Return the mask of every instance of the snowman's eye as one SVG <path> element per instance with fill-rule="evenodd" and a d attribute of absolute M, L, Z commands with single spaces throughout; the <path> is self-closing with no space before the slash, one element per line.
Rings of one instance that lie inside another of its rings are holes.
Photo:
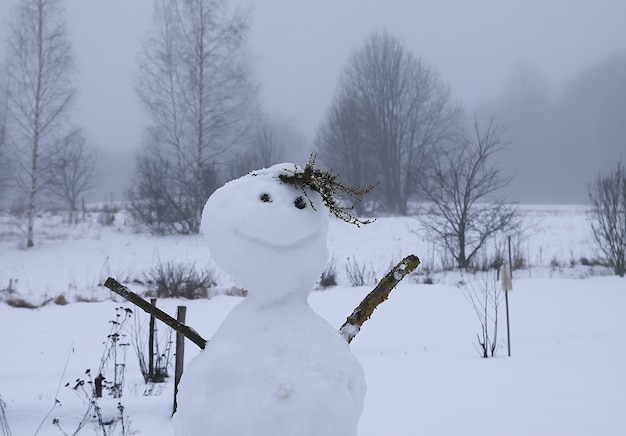
<path fill-rule="evenodd" d="M 306 207 L 306 203 L 303 197 L 301 195 L 299 198 L 298 196 L 294 202 L 295 207 L 296 207 L 299 209 L 303 209 Z"/>
<path fill-rule="evenodd" d="M 266 203 L 270 203 L 273 201 L 268 193 L 262 193 L 259 198 L 262 202 Z"/>

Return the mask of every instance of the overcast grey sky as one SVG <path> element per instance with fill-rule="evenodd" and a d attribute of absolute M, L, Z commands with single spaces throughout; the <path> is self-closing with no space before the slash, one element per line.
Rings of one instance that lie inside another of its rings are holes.
<path fill-rule="evenodd" d="M 260 84 L 262 102 L 268 111 L 293 120 L 310 141 L 330 102 L 338 77 L 351 52 L 373 31 L 386 30 L 399 38 L 418 56 L 438 69 L 443 80 L 451 85 L 454 98 L 471 110 L 497 98 L 518 65 L 529 65 L 541 74 L 556 91 L 586 67 L 599 61 L 616 51 L 626 49 L 626 0 L 440 0 L 436 1 L 392 0 L 238 0 L 243 5 L 253 5 L 253 22 L 249 40 L 255 77 Z M 76 122 L 85 128 L 91 142 L 109 150 L 135 150 L 140 143 L 145 121 L 133 89 L 137 53 L 151 24 L 152 0 L 66 0 L 69 24 L 80 74 Z M 0 0 L 0 18 L 5 21 L 17 0 Z"/>

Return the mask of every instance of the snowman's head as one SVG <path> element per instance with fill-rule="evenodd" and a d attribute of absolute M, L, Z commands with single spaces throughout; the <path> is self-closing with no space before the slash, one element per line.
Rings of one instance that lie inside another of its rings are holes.
<path fill-rule="evenodd" d="M 271 300 L 297 296 L 306 298 L 329 258 L 326 242 L 328 223 L 328 211 L 318 193 L 308 189 L 301 189 L 281 181 L 279 175 L 303 171 L 296 164 L 278 164 L 267 169 L 259 170 L 228 183 L 214 192 L 206 203 L 203 213 L 201 229 L 208 241 L 212 256 L 217 265 L 248 290 L 250 298 Z"/>

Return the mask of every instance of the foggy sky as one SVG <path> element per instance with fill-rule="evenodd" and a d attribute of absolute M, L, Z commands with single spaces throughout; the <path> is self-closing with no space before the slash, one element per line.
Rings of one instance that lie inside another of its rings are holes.
<path fill-rule="evenodd" d="M 494 107 L 511 88 L 515 74 L 521 67 L 537 72 L 547 97 L 557 100 L 566 87 L 587 68 L 626 48 L 626 2 L 622 0 L 487 0 L 465 1 L 442 0 L 435 2 L 402 0 L 240 0 L 242 7 L 252 5 L 253 22 L 249 40 L 254 78 L 260 85 L 262 105 L 270 112 L 292 120 L 311 141 L 334 93 L 337 80 L 351 52 L 359 47 L 367 35 L 374 31 L 385 30 L 399 38 L 419 57 L 436 68 L 451 87 L 455 101 L 462 102 L 468 112 Z M 152 0 L 66 0 L 68 19 L 79 70 L 79 96 L 76 102 L 76 123 L 84 127 L 90 141 L 103 150 L 103 160 L 120 164 L 119 176 L 102 176 L 108 191 L 114 192 L 117 199 L 121 198 L 121 187 L 134 163 L 134 153 L 139 147 L 146 121 L 133 88 L 137 68 L 135 59 L 151 23 Z M 519 183 L 513 200 L 566 202 L 584 200 L 584 194 L 556 194 L 547 199 L 539 186 Z M 5 22 L 17 0 L 0 0 L 0 21 Z M 518 174 L 532 180 L 532 167 L 515 168 Z M 566 167 L 561 176 L 573 177 Z M 0 47 L 0 58 L 4 57 L 5 47 Z M 607 160 L 615 161 L 619 156 L 609 156 Z"/>

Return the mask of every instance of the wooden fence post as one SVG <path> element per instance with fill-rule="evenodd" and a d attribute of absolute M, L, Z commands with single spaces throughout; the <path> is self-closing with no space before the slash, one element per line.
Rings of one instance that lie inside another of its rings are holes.
<path fill-rule="evenodd" d="M 101 374 L 100 374 L 94 379 L 95 385 L 95 397 L 100 398 L 102 397 L 103 386 L 103 382 L 106 378 Z"/>
<path fill-rule="evenodd" d="M 177 409 L 177 401 L 178 385 L 182 376 L 184 365 L 184 342 L 185 336 L 181 332 L 177 331 L 176 336 L 176 349 L 175 372 L 174 401 L 173 409 L 173 413 L 175 413 Z M 186 313 L 186 306 L 178 306 L 177 321 L 183 324 L 185 323 Z"/>
<path fill-rule="evenodd" d="M 148 381 L 152 382 L 154 379 L 154 339 L 155 323 L 155 319 L 153 315 L 150 315 L 149 327 L 148 362 Z M 156 306 L 157 299 L 153 297 L 150 301 L 151 305 Z"/>
<path fill-rule="evenodd" d="M 505 299 L 506 313 L 507 335 L 507 343 L 508 355 L 510 358 L 511 354 L 510 328 L 509 313 L 509 308 L 508 293 L 511 288 L 512 290 L 512 274 L 513 268 L 511 250 L 511 237 L 509 234 L 508 239 L 508 246 L 509 268 L 509 279 L 510 283 L 505 287 Z"/>

